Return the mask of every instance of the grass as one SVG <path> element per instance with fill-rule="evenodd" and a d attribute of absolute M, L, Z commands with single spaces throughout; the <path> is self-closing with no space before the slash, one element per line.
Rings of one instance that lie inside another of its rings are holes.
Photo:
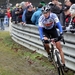
<path fill-rule="evenodd" d="M 47 59 L 47 58 L 42 55 L 37 53 L 34 51 L 32 51 L 14 42 L 11 38 L 9 32 L 2 31 L 4 32 L 0 32 L 0 75 L 49 75 L 47 74 L 52 75 L 56 75 L 56 71 L 54 67 Z M 73 73 L 74 72 L 70 71 L 66 74 L 64 75 L 73 75 Z"/>

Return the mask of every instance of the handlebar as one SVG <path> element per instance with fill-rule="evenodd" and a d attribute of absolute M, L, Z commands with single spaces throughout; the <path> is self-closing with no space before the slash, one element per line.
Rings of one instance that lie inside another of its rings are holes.
<path fill-rule="evenodd" d="M 60 41 L 60 39 L 63 43 L 64 45 L 65 43 L 64 37 L 59 36 L 59 37 L 46 40 L 44 40 L 44 43 L 48 43 L 53 41 L 54 42 Z"/>
<path fill-rule="evenodd" d="M 62 41 L 64 45 L 65 43 L 64 37 L 59 36 L 59 37 L 54 39 L 55 42 L 60 41 Z"/>

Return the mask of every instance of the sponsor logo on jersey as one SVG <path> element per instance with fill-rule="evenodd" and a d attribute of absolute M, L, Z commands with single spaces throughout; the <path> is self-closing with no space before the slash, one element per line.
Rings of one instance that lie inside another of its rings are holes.
<path fill-rule="evenodd" d="M 54 23 L 52 19 L 48 19 L 47 21 L 44 21 L 44 26 L 47 26 L 45 27 L 53 25 L 53 23 Z"/>

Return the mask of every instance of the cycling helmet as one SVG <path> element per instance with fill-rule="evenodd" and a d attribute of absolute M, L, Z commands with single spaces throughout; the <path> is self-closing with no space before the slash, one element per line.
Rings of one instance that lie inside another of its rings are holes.
<path fill-rule="evenodd" d="M 42 7 L 42 12 L 45 13 L 49 12 L 51 9 L 52 8 L 48 5 L 46 5 Z"/>

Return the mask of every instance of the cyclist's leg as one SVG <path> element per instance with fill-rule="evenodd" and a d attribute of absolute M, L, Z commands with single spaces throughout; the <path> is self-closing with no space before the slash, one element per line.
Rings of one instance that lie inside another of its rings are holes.
<path fill-rule="evenodd" d="M 63 50 L 62 52 L 62 48 L 59 40 L 57 43 L 56 41 L 56 46 L 60 53 L 61 59 L 62 59 L 62 63 L 65 64 L 64 55 Z"/>
<path fill-rule="evenodd" d="M 48 55 L 48 59 L 51 63 L 51 60 L 52 62 L 51 55 L 49 44 L 47 41 L 49 39 L 46 37 L 44 37 L 44 43 L 43 41 L 44 47 Z"/>
<path fill-rule="evenodd" d="M 62 61 L 63 65 L 62 63 L 62 66 L 65 72 L 69 71 L 68 70 L 68 69 L 65 64 L 64 54 L 62 50 L 62 48 L 60 42 L 56 42 L 56 46 L 58 49 L 59 50 Z"/>
<path fill-rule="evenodd" d="M 61 59 L 62 59 L 62 63 L 65 64 L 64 56 L 61 45 L 59 41 L 57 43 L 56 41 L 56 46 L 60 53 Z M 55 27 L 52 29 L 51 37 L 52 35 L 52 38 L 57 38 L 59 36 L 57 31 Z"/>
<path fill-rule="evenodd" d="M 48 55 L 50 53 L 49 48 L 50 50 L 49 45 L 48 41 L 47 43 L 48 38 L 46 37 L 44 37 L 44 41 L 43 42 L 45 49 L 47 52 Z"/>
<path fill-rule="evenodd" d="M 61 64 L 61 60 L 59 54 L 57 50 L 55 50 L 55 54 L 57 59 L 57 67 L 56 65 L 58 73 L 60 75 L 64 75 L 64 73 L 63 68 Z"/>
<path fill-rule="evenodd" d="M 64 56 L 61 45 L 59 41 L 57 43 L 56 41 L 56 46 L 60 53 L 61 59 L 62 59 L 62 63 L 65 64 Z M 54 27 L 52 31 L 53 31 L 51 34 L 52 38 L 57 38 L 59 36 L 57 31 L 55 27 Z"/>
<path fill-rule="evenodd" d="M 50 50 L 48 38 L 49 38 L 49 34 L 46 32 L 48 32 L 45 28 L 43 31 L 44 39 L 43 44 L 46 51 L 47 52 L 49 61 L 53 61 L 51 59 L 51 55 Z"/>
<path fill-rule="evenodd" d="M 62 61 L 63 64 L 65 64 L 64 54 L 62 48 L 60 41 L 58 41 L 57 43 L 56 41 L 56 46 L 59 51 Z"/>

